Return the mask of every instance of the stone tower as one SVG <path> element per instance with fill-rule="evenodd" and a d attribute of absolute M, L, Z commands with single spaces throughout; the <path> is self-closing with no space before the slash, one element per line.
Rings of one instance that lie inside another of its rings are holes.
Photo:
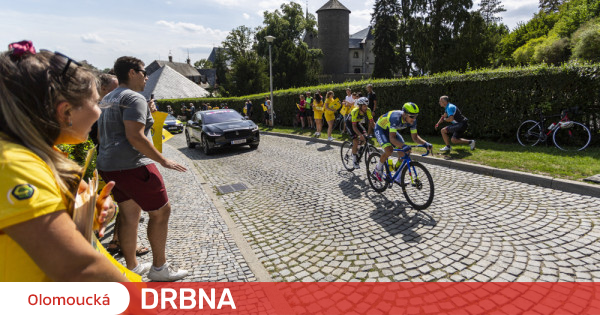
<path fill-rule="evenodd" d="M 342 74 L 348 72 L 349 34 L 349 15 L 351 11 L 348 9 L 337 0 L 330 0 L 317 11 L 318 20 L 318 44 L 323 53 L 323 57 L 321 63 L 324 74 Z"/>

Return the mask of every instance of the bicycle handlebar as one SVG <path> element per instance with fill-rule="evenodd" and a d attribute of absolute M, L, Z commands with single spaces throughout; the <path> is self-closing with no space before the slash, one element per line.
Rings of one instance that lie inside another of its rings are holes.
<path fill-rule="evenodd" d="M 427 147 L 423 144 L 419 144 L 421 145 L 415 145 L 407 146 L 411 148 L 418 147 L 422 147 L 424 148 Z M 394 148 L 393 151 L 396 152 L 401 151 L 405 152 L 400 148 Z M 422 156 L 426 156 L 430 154 L 431 152 L 431 150 L 427 150 L 427 152 L 426 153 L 421 155 Z"/>

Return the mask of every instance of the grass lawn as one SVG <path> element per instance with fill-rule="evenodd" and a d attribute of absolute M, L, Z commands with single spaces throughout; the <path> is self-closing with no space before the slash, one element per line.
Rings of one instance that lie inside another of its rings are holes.
<path fill-rule="evenodd" d="M 451 160 L 456 160 L 471 163 L 485 165 L 498 168 L 514 170 L 566 179 L 576 180 L 580 181 L 584 178 L 594 175 L 600 174 L 600 147 L 590 147 L 580 152 L 569 152 L 561 151 L 552 144 L 541 144 L 534 147 L 524 147 L 518 144 L 500 143 L 476 139 L 476 150 L 471 151 L 468 145 L 455 145 L 449 154 L 440 153 L 439 149 L 445 145 L 441 136 L 427 136 L 423 138 L 433 144 L 435 156 Z M 314 130 L 302 130 L 298 128 L 276 126 L 272 128 L 261 126 L 260 130 L 308 136 L 314 135 Z M 347 136 L 334 132 L 333 137 L 338 140 L 346 140 Z M 406 132 L 402 134 L 406 140 L 410 140 L 410 134 Z M 321 138 L 327 138 L 325 127 L 321 134 Z M 414 144 L 411 140 L 406 144 Z"/>

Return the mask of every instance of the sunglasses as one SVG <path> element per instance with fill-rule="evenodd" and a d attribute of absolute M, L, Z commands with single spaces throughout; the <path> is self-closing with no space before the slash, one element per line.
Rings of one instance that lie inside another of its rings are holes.
<path fill-rule="evenodd" d="M 408 117 L 412 119 L 416 119 L 418 115 L 408 115 Z"/>
<path fill-rule="evenodd" d="M 147 72 L 145 70 L 141 69 L 134 69 L 135 71 L 140 72 L 146 77 L 147 76 Z"/>
<path fill-rule="evenodd" d="M 55 51 L 54 54 L 54 58 L 56 58 L 61 59 L 64 64 L 65 64 L 61 72 L 60 76 L 65 76 L 71 64 L 72 63 L 78 66 L 82 66 L 82 64 L 71 58 L 59 52 Z M 42 51 L 49 51 L 47 50 L 39 50 Z"/>

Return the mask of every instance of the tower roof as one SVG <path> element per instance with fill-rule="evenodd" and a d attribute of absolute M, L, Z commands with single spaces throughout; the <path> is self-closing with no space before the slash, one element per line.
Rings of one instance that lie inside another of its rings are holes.
<path fill-rule="evenodd" d="M 330 0 L 318 10 L 315 12 L 319 13 L 319 11 L 330 10 L 344 10 L 348 12 L 349 13 L 351 13 L 352 12 L 337 0 Z"/>

